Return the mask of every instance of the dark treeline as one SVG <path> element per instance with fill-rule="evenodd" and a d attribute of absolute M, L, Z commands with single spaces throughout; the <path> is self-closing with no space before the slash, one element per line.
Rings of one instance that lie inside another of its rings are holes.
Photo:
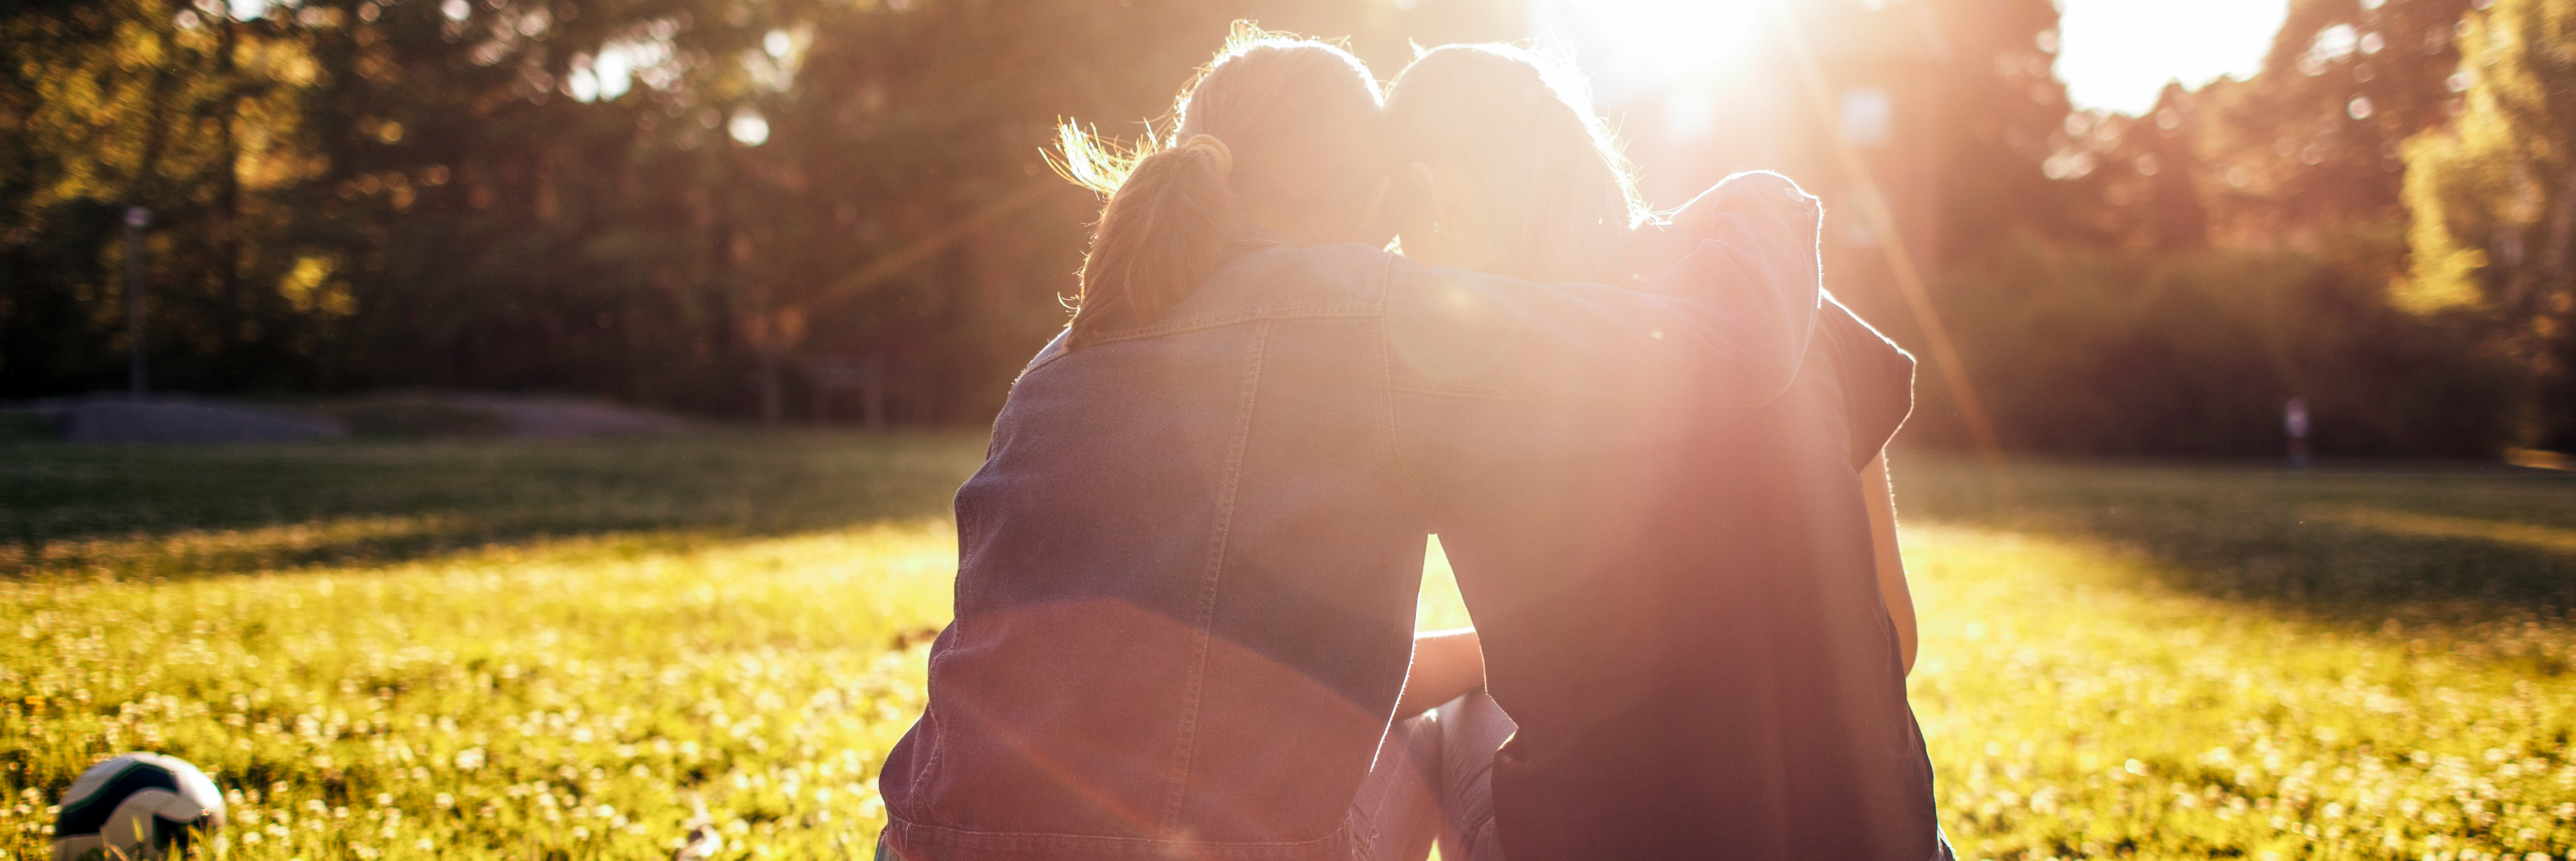
<path fill-rule="evenodd" d="M 0 159 L 0 398 L 68 394 L 124 385 L 123 209 L 149 207 L 150 349 L 157 388 L 191 391 L 321 391 L 416 386 L 580 392 L 717 415 L 804 414 L 817 358 L 878 362 L 892 419 L 917 424 L 981 421 L 992 413 L 1020 364 L 1060 325 L 1096 198 L 1051 175 L 1040 156 L 1061 117 L 1119 125 L 1167 113 L 1174 90 L 1242 16 L 1317 33 L 1364 35 L 1394 27 L 1488 40 L 1515 32 L 1516 20 L 1475 7 L 1398 14 L 1383 2 L 1207 3 L 1183 0 L 324 0 L 270 5 L 252 18 L 218 0 L 33 0 L 0 10 Z"/>
<path fill-rule="evenodd" d="M 2326 455 L 2481 457 L 2511 446 L 2576 447 L 2576 331 L 2568 322 L 2576 285 L 2565 264 L 2576 245 L 2576 168 L 2561 145 L 2576 128 L 2576 3 L 2568 0 L 2295 0 L 2260 73 L 2244 81 L 2223 78 L 2195 92 L 2172 86 L 2140 117 L 2068 108 L 2060 89 L 2017 72 L 2019 47 L 1953 62 L 1995 61 L 1996 79 L 1950 89 L 1945 142 L 1953 168 L 1943 174 L 1944 225 L 1931 295 L 1958 343 L 1959 362 L 2006 449 L 2074 454 L 2253 455 L 2282 452 L 2284 402 L 2304 398 L 2314 415 L 2314 448 Z M 1913 438 L 1961 446 L 1973 441 L 1955 393 L 1928 367 Z M 2005 28 L 2054 53 L 2053 11 L 2044 3 L 1969 5 L 2025 7 Z M 1878 313 L 1911 346 L 1924 340 L 1911 316 Z"/>
<path fill-rule="evenodd" d="M 1240 2 L 1154 0 L 309 0 L 299 3 L 23 0 L 0 15 L 0 398 L 113 390 L 124 383 L 123 210 L 146 206 L 155 387 L 200 392 L 329 392 L 412 386 L 586 393 L 711 415 L 803 417 L 832 370 L 874 363 L 895 422 L 962 425 L 989 419 L 1022 361 L 1059 327 L 1096 198 L 1053 176 L 1041 157 L 1060 118 L 1136 133 L 1236 20 L 1341 37 L 1389 76 L 1419 44 L 1522 36 L 1525 4 L 1495 0 Z M 2056 11 L 2046 0 L 1811 0 L 1809 5 L 1930 21 L 1942 70 L 1934 158 L 1942 212 L 1932 296 L 1959 343 L 1959 361 L 2009 448 L 2086 453 L 2245 454 L 2278 450 L 2280 401 L 2297 395 L 2314 403 L 2326 454 L 2479 455 L 2511 445 L 2576 445 L 2576 407 L 2563 397 L 2571 335 L 2567 221 L 2576 179 L 2559 147 L 2571 110 L 2567 0 L 2298 0 L 2263 74 L 2167 96 L 2143 118 L 2071 111 L 2053 74 Z M 1966 444 L 1957 400 L 1927 367 L 1917 440 Z M 1923 333 L 1904 305 L 1869 296 L 1870 313 L 1912 346 Z"/>

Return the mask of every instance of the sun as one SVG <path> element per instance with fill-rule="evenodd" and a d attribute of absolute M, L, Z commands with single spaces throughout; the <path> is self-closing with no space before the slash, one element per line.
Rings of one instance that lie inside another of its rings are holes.
<path fill-rule="evenodd" d="M 1793 0 L 1531 0 L 1530 19 L 1541 46 L 1570 56 L 1593 77 L 1595 88 L 1611 99 L 1718 74 L 1734 62 L 1766 25 L 1766 9 Z"/>

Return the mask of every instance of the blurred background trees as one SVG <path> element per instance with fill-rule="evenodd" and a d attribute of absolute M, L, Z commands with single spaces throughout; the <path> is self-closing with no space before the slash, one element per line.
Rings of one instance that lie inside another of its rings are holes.
<path fill-rule="evenodd" d="M 2294 0 L 2260 73 L 2245 80 L 2221 78 L 2194 92 L 2172 85 L 2144 116 L 2060 109 L 2044 140 L 2015 150 L 1987 147 L 1992 166 L 1953 183 L 2002 174 L 2012 195 L 1958 195 L 1937 294 L 1972 378 L 2007 448 L 2081 454 L 2257 455 L 2280 452 L 2283 402 L 2302 397 L 2314 412 L 2316 450 L 2329 455 L 2487 456 L 2506 446 L 2570 442 L 2567 418 L 2540 420 L 2531 410 L 2547 386 L 2487 313 L 2404 299 L 2411 287 L 2407 140 L 2445 136 L 2468 109 L 2461 37 L 2506 11 L 2474 9 L 2486 0 Z M 1966 444 L 1952 394 L 1927 378 L 1916 435 Z M 2037 65 L 2010 62 L 2008 42 L 1984 91 L 2004 103 Z M 1956 118 L 1970 129 L 2007 114 L 1990 108 Z M 2033 214 L 2047 223 L 1991 229 L 1987 224 Z M 2044 79 L 2030 93 L 2034 105 L 2053 101 Z M 2561 69 L 2552 80 L 2562 93 L 2576 81 Z"/>
<path fill-rule="evenodd" d="M 201 392 L 327 392 L 397 386 L 583 393 L 722 417 L 857 420 L 863 397 L 828 385 L 864 377 L 893 422 L 964 425 L 988 420 L 1023 361 L 1060 326 L 1095 199 L 1050 175 L 1038 155 L 1060 118 L 1138 133 L 1235 20 L 1340 37 L 1388 77 L 1422 44 L 1526 37 L 1533 4 L 1516 0 L 171 0 L 25 0 L 0 10 L 0 398 L 74 394 L 119 386 L 123 375 L 122 210 L 148 206 L 152 354 L 158 387 Z M 2166 95 L 2143 117 L 2073 109 L 2055 73 L 2057 9 L 2049 0 L 1798 0 L 1830 68 L 1903 80 L 1897 137 L 1870 151 L 1902 209 L 1963 372 L 2011 449 L 2100 454 L 2265 454 L 2278 451 L 2280 401 L 2302 396 L 2315 408 L 2321 454 L 2488 455 L 2507 445 L 2576 445 L 2570 277 L 2570 0 L 2324 0 L 2296 0 L 2261 74 Z M 1733 167 L 1794 167 L 1848 227 L 1852 179 L 1789 132 L 1717 125 L 1748 146 L 1730 156 L 1669 144 L 1674 101 L 1608 93 L 1603 106 L 1630 136 L 1659 203 Z M 1837 228 L 1836 287 L 1907 345 L 1922 344 L 1922 321 L 1885 286 L 1868 231 Z M 1955 392 L 1927 368 L 1913 440 L 1968 445 Z M 1798 81 L 1781 67 L 1752 67 L 1753 105 L 1794 99 Z M 1806 122 L 1850 122 L 1843 112 L 1786 110 Z"/>
<path fill-rule="evenodd" d="M 1483 39 L 1508 35 L 1508 19 L 1351 3 L 1208 4 L 1175 0 L 314 0 L 276 5 L 252 0 L 38 0 L 0 10 L 10 62 L 0 76 L 0 264 L 0 396 L 63 395 L 119 385 L 123 363 L 120 213 L 133 204 L 156 213 L 149 246 L 153 368 L 162 388 L 211 392 L 332 390 L 394 385 L 578 392 L 719 415 L 807 414 L 813 363 L 829 355 L 880 369 L 885 409 L 900 423 L 974 422 L 989 416 L 1021 363 L 1060 325 L 1095 199 L 1048 174 L 1039 157 L 1057 119 L 1078 118 L 1113 129 L 1167 112 L 1173 92 L 1241 16 L 1333 34 L 1401 23 Z"/>
<path fill-rule="evenodd" d="M 2463 22 L 2458 34 L 2463 62 L 2448 80 L 2454 123 L 2414 140 L 2406 149 L 2405 202 L 2413 214 L 2413 280 L 2401 293 L 2404 305 L 2423 313 L 2454 313 L 2469 317 L 2534 376 L 2538 395 L 2531 406 L 2542 444 L 2560 448 L 2576 446 L 2576 273 L 2570 273 L 2570 254 L 2576 254 L 2576 160 L 2567 149 L 2576 139 L 2576 4 L 2546 0 L 2499 0 L 2483 15 Z"/>

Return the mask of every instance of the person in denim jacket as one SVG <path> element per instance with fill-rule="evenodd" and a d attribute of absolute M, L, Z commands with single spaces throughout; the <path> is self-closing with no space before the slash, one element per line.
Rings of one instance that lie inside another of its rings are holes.
<path fill-rule="evenodd" d="M 1406 676 L 1427 533 L 1447 515 L 1424 493 L 1538 457 L 1648 446 L 1737 421 L 1785 391 L 1805 354 L 1819 303 L 1818 205 L 1784 177 L 1743 175 L 1709 193 L 1709 240 L 1643 287 L 1531 283 L 1470 271 L 1420 267 L 1386 251 L 1372 212 L 1385 193 L 1380 94 L 1367 69 L 1337 47 L 1244 31 L 1185 94 L 1168 144 L 1129 161 L 1068 134 L 1068 173 L 1112 191 L 1083 271 L 1081 305 L 1067 331 L 1033 358 L 996 421 L 987 462 L 956 496 L 960 554 L 954 621 L 932 645 L 927 710 L 889 756 L 879 778 L 889 815 L 879 854 L 895 858 L 1221 858 L 1248 861 L 1418 856 L 1428 845 L 1417 811 L 1387 805 L 1392 783 L 1416 781 L 1423 745 L 1389 728 Z"/>

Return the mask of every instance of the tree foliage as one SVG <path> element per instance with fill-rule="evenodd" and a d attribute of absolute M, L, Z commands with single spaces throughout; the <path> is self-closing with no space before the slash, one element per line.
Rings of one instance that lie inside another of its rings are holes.
<path fill-rule="evenodd" d="M 2401 219 L 2402 141 L 2446 121 L 2459 108 L 2452 76 L 2460 57 L 2456 34 L 2472 0 L 2297 0 L 2259 74 L 2248 82 L 2226 81 L 2205 89 L 2183 109 L 2207 163 L 2213 227 L 2228 242 L 2301 241 L 2345 223 Z"/>
<path fill-rule="evenodd" d="M 1935 299 L 1957 334 L 1970 377 L 2009 447 L 2074 453 L 2251 454 L 2279 451 L 2282 402 L 2303 397 L 2317 415 L 2317 447 L 2326 454 L 2477 456 L 2534 439 L 2515 419 L 2528 401 L 2523 374 L 2488 327 L 2401 301 L 2391 290 L 2408 272 L 2401 190 L 2409 174 L 2398 143 L 2469 111 L 2457 70 L 2471 0 L 2295 0 L 2261 71 L 2243 80 L 2222 78 L 2197 90 L 2169 85 L 2154 108 L 2138 117 L 2097 110 L 2035 110 L 2043 93 L 2017 102 L 2003 97 L 2015 64 L 2002 54 L 1976 114 L 2022 116 L 2021 151 L 1989 151 L 1990 171 L 1958 174 L 1964 184 L 2019 180 L 1955 199 L 1953 219 L 1968 219 Z M 1967 441 L 1949 392 L 1928 386 L 1915 435 L 1958 444 Z M 2054 24 L 2036 13 L 2011 31 Z"/>
<path fill-rule="evenodd" d="M 2576 138 L 2576 3 L 2568 0 L 2501 0 L 2462 21 L 2457 80 L 2466 97 L 2457 118 L 2446 128 L 2420 136 L 2407 145 L 2405 203 L 2412 214 L 2413 276 L 2404 298 L 2421 309 L 2464 309 L 2485 319 L 2505 344 L 2530 366 L 2541 382 L 2538 423 L 2552 445 L 2576 445 L 2576 440 L 2576 288 L 2569 257 L 2576 252 L 2576 157 L 2568 148 Z"/>
<path fill-rule="evenodd" d="M 2170 84 L 2152 109 L 2135 118 L 2098 110 L 2062 114 L 2064 126 L 2052 139 L 2046 170 L 2086 203 L 2069 212 L 2087 241 L 2137 248 L 2188 249 L 2211 244 L 2248 247 L 2288 244 L 2312 247 L 2324 237 L 2367 222 L 2392 223 L 2402 219 L 2400 141 L 2446 121 L 2459 107 L 2451 74 L 2459 59 L 2453 33 L 2472 0 L 2294 0 L 2260 72 L 2246 79 L 2221 78 L 2195 91 Z"/>
<path fill-rule="evenodd" d="M 1944 156 L 1937 191 L 1945 227 L 1935 257 L 1947 261 L 1966 261 L 2019 237 L 2070 238 L 2065 230 L 2083 197 L 2052 181 L 2043 164 L 2065 142 L 2064 121 L 2072 109 L 2054 68 L 2059 48 L 2057 7 L 2051 0 L 1926 0 L 1927 16 L 1937 23 L 1938 53 L 1943 59 L 1943 95 L 1935 145 Z"/>
<path fill-rule="evenodd" d="M 2282 402 L 2303 397 L 2313 410 L 2315 451 L 2328 456 L 2477 457 L 2491 455 L 2515 436 L 2507 421 L 2519 394 L 2511 368 L 2458 319 L 2410 314 L 2386 301 L 2386 286 L 2405 252 L 2402 236 L 2382 221 L 2324 234 L 2311 249 L 2223 247 L 2186 251 L 2103 247 L 2022 240 L 1952 274 L 1939 285 L 1974 379 L 2009 449 L 2067 454 L 2258 456 L 2283 452 Z M 1958 436 L 1947 400 L 1930 399 L 1912 433 Z"/>
<path fill-rule="evenodd" d="M 167 386 L 194 390 L 321 389 L 398 385 L 578 391 L 700 411 L 773 414 L 806 396 L 817 359 L 850 355 L 878 363 L 894 419 L 915 422 L 975 420 L 990 414 L 1020 364 L 1059 326 L 1095 198 L 1047 174 L 1039 154 L 1057 120 L 1086 119 L 1121 134 L 1168 110 L 1173 91 L 1240 16 L 1291 29 L 1371 37 L 1384 63 L 1405 58 L 1397 31 L 1492 38 L 1511 16 L 1486 0 L 1435 0 L 1400 12 L 1382 3 L 1140 0 L 311 0 L 265 5 L 208 0 L 45 1 L 0 9 L 10 60 L 0 84 L 0 260 L 11 286 L 0 298 L 0 397 L 76 392 L 122 381 L 119 211 L 140 204 L 158 213 L 149 243 L 154 373 Z"/>
<path fill-rule="evenodd" d="M 403 386 L 578 392 L 703 413 L 777 416 L 819 402 L 835 368 L 877 367 L 890 417 L 908 423 L 978 422 L 992 414 L 1023 361 L 1058 329 L 1097 199 L 1048 174 L 1040 152 L 1062 119 L 1138 135 L 1235 19 L 1335 36 L 1389 75 L 1421 44 L 1523 36 L 1527 5 L 1506 0 L 444 0 L 24 0 L 0 9 L 0 397 L 73 394 L 123 382 L 123 208 L 145 206 L 153 373 L 163 389 L 308 391 Z M 2057 9 L 2049 0 L 1812 0 L 1797 6 L 1835 69 L 1924 76 L 1931 137 L 1887 176 L 1930 225 L 1915 249 L 1936 268 L 1931 301 L 1957 334 L 1962 362 L 2014 445 L 2062 451 L 2246 452 L 2272 445 L 2279 399 L 2306 395 L 2345 453 L 2472 453 L 2534 436 L 2507 428 L 2536 369 L 2547 393 L 2576 390 L 2571 283 L 2569 0 L 2301 0 L 2257 76 L 2167 92 L 2145 117 L 2073 109 L 2055 72 Z M 1927 385 L 1915 440 L 1963 442 L 1943 383 Z M 1925 343 L 1907 305 L 1857 288 L 1846 292 L 1904 343 Z M 2543 397 L 2539 428 L 2576 445 L 2576 396 Z M 2442 413 L 2458 421 L 2398 423 L 2368 417 L 2371 392 L 2405 397 L 2376 410 Z M 1819 157 L 1803 179 L 1832 196 L 1839 166 Z M 2414 257 L 2391 250 L 2411 213 Z M 1792 77 L 1754 82 L 1791 101 Z"/>
<path fill-rule="evenodd" d="M 306 110 L 296 91 L 317 71 L 284 23 L 232 21 L 219 3 L 200 11 L 163 0 L 118 0 L 107 3 L 35 3 L 0 15 L 0 44 L 8 44 L 12 61 L 0 74 L 0 256 L 11 286 L 0 297 L 0 382 L 19 392 L 55 390 L 116 373 L 121 364 L 122 285 L 112 274 L 123 247 L 116 228 L 126 205 L 143 205 L 155 213 L 150 252 L 156 352 L 167 374 L 182 381 L 247 380 L 288 354 L 310 350 L 329 319 L 346 309 L 332 288 L 277 239 L 291 230 L 295 212 L 275 193 L 309 180 L 317 164 L 293 136 Z"/>

